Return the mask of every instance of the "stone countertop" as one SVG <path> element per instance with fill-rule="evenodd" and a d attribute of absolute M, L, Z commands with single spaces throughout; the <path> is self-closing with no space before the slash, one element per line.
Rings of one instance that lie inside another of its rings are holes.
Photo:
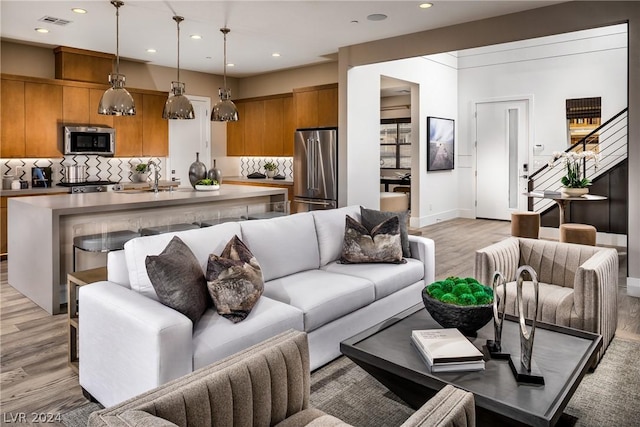
<path fill-rule="evenodd" d="M 229 177 L 223 177 L 222 182 L 246 182 L 255 183 L 272 184 L 286 186 L 291 186 L 295 183 L 290 179 L 285 179 L 281 180 L 270 178 L 263 178 L 253 179 L 242 176 L 231 176 Z"/>
<path fill-rule="evenodd" d="M 1 196 L 8 197 L 20 196 L 25 195 L 43 195 L 61 193 L 69 193 L 69 187 L 55 186 L 51 187 L 30 187 L 26 189 L 15 190 L 5 189 L 1 190 Z"/>
<path fill-rule="evenodd" d="M 152 207 L 169 206 L 230 200 L 264 196 L 285 195 L 287 190 L 267 187 L 249 186 L 226 184 L 222 184 L 219 190 L 213 191 L 198 191 L 194 189 L 183 188 L 172 191 L 161 191 L 157 193 L 151 191 L 129 190 L 98 193 L 85 193 L 54 195 L 35 195 L 31 197 L 10 198 L 9 203 L 26 203 L 35 208 L 50 209 L 54 215 L 67 215 L 96 212 L 118 211 L 130 209 L 140 209 Z"/>

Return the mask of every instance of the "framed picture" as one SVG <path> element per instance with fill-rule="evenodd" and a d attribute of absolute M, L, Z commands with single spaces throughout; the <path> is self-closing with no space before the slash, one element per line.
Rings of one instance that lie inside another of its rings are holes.
<path fill-rule="evenodd" d="M 427 171 L 450 170 L 454 169 L 454 120 L 435 117 L 427 117 L 428 144 L 427 155 Z"/>

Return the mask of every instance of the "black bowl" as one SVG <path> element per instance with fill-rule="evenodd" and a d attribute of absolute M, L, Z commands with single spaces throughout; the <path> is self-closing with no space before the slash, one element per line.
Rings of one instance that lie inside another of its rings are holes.
<path fill-rule="evenodd" d="M 440 324 L 443 328 L 458 328 L 465 336 L 476 336 L 477 331 L 489 322 L 493 317 L 493 304 L 469 306 L 463 306 L 444 303 L 434 298 L 429 295 L 425 287 L 422 292 L 422 298 L 426 309 L 436 322 Z"/>

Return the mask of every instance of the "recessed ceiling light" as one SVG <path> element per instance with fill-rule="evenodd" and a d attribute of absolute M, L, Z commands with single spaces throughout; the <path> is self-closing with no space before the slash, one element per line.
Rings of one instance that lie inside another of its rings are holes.
<path fill-rule="evenodd" d="M 353 24 L 357 24 L 360 22 L 357 20 L 351 20 L 350 23 Z"/>
<path fill-rule="evenodd" d="M 201 35 L 193 34 L 189 36 L 191 37 L 190 38 L 195 40 L 199 40 L 203 38 L 202 37 Z"/>
<path fill-rule="evenodd" d="M 229 67 L 233 67 L 236 65 L 233 63 L 227 63 L 227 66 Z"/>
<path fill-rule="evenodd" d="M 155 53 L 157 52 L 156 49 L 150 48 L 145 51 L 148 53 Z"/>
<path fill-rule="evenodd" d="M 378 13 L 374 14 L 371 14 L 367 16 L 367 19 L 371 21 L 382 21 L 386 19 L 387 19 L 387 15 Z"/>
<path fill-rule="evenodd" d="M 431 3 L 421 3 L 419 6 L 420 8 L 425 9 L 431 8 L 434 5 Z"/>
<path fill-rule="evenodd" d="M 87 10 L 80 8 L 73 8 L 71 9 L 74 13 L 81 14 L 86 14 L 87 12 Z"/>
<path fill-rule="evenodd" d="M 34 31 L 41 33 L 48 33 L 49 31 L 48 29 L 39 27 L 34 29 L 36 30 Z"/>
<path fill-rule="evenodd" d="M 272 52 L 272 57 L 279 57 L 281 56 L 280 53 L 274 52 L 273 54 Z"/>

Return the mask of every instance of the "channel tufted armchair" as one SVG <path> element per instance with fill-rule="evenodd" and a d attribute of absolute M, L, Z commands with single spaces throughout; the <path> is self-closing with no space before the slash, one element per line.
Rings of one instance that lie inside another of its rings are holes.
<path fill-rule="evenodd" d="M 477 251 L 475 262 L 475 277 L 482 283 L 489 285 L 495 271 L 501 272 L 507 282 L 506 313 L 517 315 L 515 271 L 522 265 L 529 265 L 537 272 L 539 284 L 539 295 L 537 320 L 553 324 L 575 328 L 603 335 L 603 345 L 597 356 L 596 364 L 613 338 L 617 325 L 618 255 L 615 249 L 524 238 L 512 237 Z M 533 287 L 525 284 L 523 290 L 525 317 L 530 318 L 535 308 L 533 304 L 534 298 Z M 502 295 L 500 288 L 496 294 Z"/>
<path fill-rule="evenodd" d="M 89 418 L 89 427 L 106 426 L 133 427 L 209 426 L 224 427 L 267 426 L 292 427 L 309 426 L 320 427 L 349 426 L 340 420 L 317 409 L 309 407 L 310 387 L 309 354 L 306 333 L 290 330 L 241 352 L 112 407 L 95 412 Z M 450 427 L 465 427 L 475 425 L 475 411 L 473 394 L 448 385 L 426 403 L 404 423 L 403 427 L 433 426 Z"/>

